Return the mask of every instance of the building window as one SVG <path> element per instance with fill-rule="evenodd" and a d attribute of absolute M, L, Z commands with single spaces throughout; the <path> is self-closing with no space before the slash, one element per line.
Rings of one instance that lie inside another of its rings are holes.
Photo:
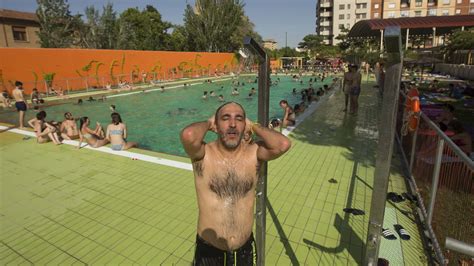
<path fill-rule="evenodd" d="M 457 0 L 457 4 L 461 4 L 463 0 Z"/>
<path fill-rule="evenodd" d="M 474 14 L 474 8 L 470 8 L 470 14 Z"/>
<path fill-rule="evenodd" d="M 401 17 L 408 17 L 409 15 L 409 11 L 401 11 Z"/>
<path fill-rule="evenodd" d="M 344 27 L 345 29 L 344 24 L 339 24 L 339 26 L 338 26 L 340 30 L 344 29 Z"/>
<path fill-rule="evenodd" d="M 379 8 L 379 4 L 374 4 L 374 9 L 378 9 Z"/>
<path fill-rule="evenodd" d="M 351 4 L 347 4 L 347 9 L 350 9 L 351 8 Z"/>
<path fill-rule="evenodd" d="M 415 11 L 415 17 L 420 17 L 422 15 L 421 12 L 422 11 Z"/>
<path fill-rule="evenodd" d="M 449 10 L 445 10 L 447 9 L 443 10 L 442 11 L 442 15 L 446 16 L 449 15 Z"/>
<path fill-rule="evenodd" d="M 388 18 L 394 18 L 395 16 L 395 12 L 388 12 Z"/>
<path fill-rule="evenodd" d="M 340 20 L 343 20 L 344 18 L 344 14 L 340 14 L 339 17 Z"/>
<path fill-rule="evenodd" d="M 24 27 L 12 26 L 13 36 L 14 40 L 17 41 L 28 41 L 27 39 L 26 28 Z"/>
<path fill-rule="evenodd" d="M 445 5 L 449 5 L 450 4 L 450 0 L 443 0 L 443 4 Z"/>
<path fill-rule="evenodd" d="M 348 29 L 350 29 L 350 24 L 348 22 L 346 25 L 347 30 Z"/>
<path fill-rule="evenodd" d="M 474 0 L 470 0 L 470 3 L 474 3 Z"/>
<path fill-rule="evenodd" d="M 377 12 L 375 13 L 374 14 L 374 18 L 378 18 L 379 17 L 379 13 Z"/>
<path fill-rule="evenodd" d="M 455 13 L 456 11 L 456 14 L 461 14 L 461 10 L 460 9 L 456 9 Z"/>
<path fill-rule="evenodd" d="M 388 8 L 393 9 L 395 8 L 395 3 L 389 3 L 388 6 Z"/>
<path fill-rule="evenodd" d="M 345 5 L 344 4 L 340 4 L 339 6 L 339 10 L 344 10 L 345 9 Z"/>
<path fill-rule="evenodd" d="M 422 1 L 419 1 L 417 0 L 415 4 L 416 7 L 421 7 L 422 5 Z"/>
<path fill-rule="evenodd" d="M 350 14 L 346 14 L 346 19 L 350 19 Z"/>
<path fill-rule="evenodd" d="M 428 16 L 436 16 L 436 9 L 429 9 L 428 12 Z"/>

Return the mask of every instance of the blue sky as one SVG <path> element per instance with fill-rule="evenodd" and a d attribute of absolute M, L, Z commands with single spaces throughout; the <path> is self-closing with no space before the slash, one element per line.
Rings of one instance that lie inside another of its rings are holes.
<path fill-rule="evenodd" d="M 278 43 L 279 49 L 285 45 L 285 31 L 288 35 L 288 46 L 295 48 L 305 35 L 315 33 L 315 12 L 316 0 L 244 0 L 245 4 L 245 12 L 256 26 L 256 30 L 261 34 L 264 39 L 269 38 L 275 39 Z M 194 3 L 193 0 L 124 0 L 68 0 L 72 14 L 83 13 L 86 6 L 93 5 L 97 7 L 101 10 L 102 6 L 109 1 L 112 2 L 116 11 L 120 12 L 129 7 L 139 7 L 140 9 L 150 4 L 156 7 L 162 15 L 164 20 L 177 24 L 183 24 L 183 15 L 186 2 Z M 36 9 L 36 0 L 0 0 L 0 8 L 34 12 Z"/>

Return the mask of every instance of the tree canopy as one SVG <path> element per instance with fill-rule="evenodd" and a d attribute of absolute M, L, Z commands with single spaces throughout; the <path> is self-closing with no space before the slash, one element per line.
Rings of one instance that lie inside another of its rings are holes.
<path fill-rule="evenodd" d="M 187 5 L 184 17 L 184 25 L 173 25 L 169 22 L 163 20 L 161 14 L 155 7 L 148 5 L 142 10 L 135 8 L 129 8 L 118 14 L 114 11 L 112 3 L 106 3 L 101 12 L 93 6 L 86 7 L 83 14 L 71 15 L 67 0 L 37 0 L 38 4 L 37 14 L 40 20 L 41 28 L 39 35 L 41 46 L 63 48 L 74 46 L 92 49 L 118 49 L 151 50 L 200 51 L 225 52 L 234 52 L 241 47 L 244 36 L 251 36 L 258 42 L 262 43 L 262 38 L 255 30 L 255 26 L 245 14 L 243 0 L 196 0 L 194 6 Z"/>

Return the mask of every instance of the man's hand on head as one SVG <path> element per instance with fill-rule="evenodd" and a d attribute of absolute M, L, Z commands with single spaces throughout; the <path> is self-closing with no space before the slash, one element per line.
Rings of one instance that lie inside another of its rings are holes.
<path fill-rule="evenodd" d="M 215 121 L 215 117 L 214 115 L 212 116 L 208 119 L 209 129 L 209 131 L 211 131 L 215 133 L 217 133 L 217 127 Z"/>

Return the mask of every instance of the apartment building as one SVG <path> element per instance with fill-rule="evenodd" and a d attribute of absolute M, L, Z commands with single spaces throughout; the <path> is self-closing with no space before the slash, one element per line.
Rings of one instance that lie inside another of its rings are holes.
<path fill-rule="evenodd" d="M 275 51 L 278 47 L 277 46 L 277 42 L 273 39 L 265 39 L 267 40 L 263 40 L 263 47 L 273 51 L 274 49 Z"/>
<path fill-rule="evenodd" d="M 340 0 L 336 1 L 332 0 L 321 0 L 317 5 L 316 9 L 317 9 L 316 31 L 318 35 L 323 36 L 325 44 L 337 44 L 339 41 L 335 38 L 345 29 L 349 30 L 354 24 L 360 20 L 369 19 L 370 13 L 370 0 Z"/>
<path fill-rule="evenodd" d="M 474 14 L 474 0 L 336 0 L 320 0 L 316 6 L 316 33 L 324 38 L 325 44 L 338 44 L 336 37 L 341 33 L 342 28 L 349 29 L 357 22 L 361 20 L 372 19 L 381 19 L 407 17 L 441 16 L 462 15 Z"/>
<path fill-rule="evenodd" d="M 0 9 L 0 47 L 31 48 L 40 48 L 39 40 L 37 33 L 40 29 L 40 25 L 37 17 L 35 13 L 23 12 L 11 10 L 4 9 Z"/>

